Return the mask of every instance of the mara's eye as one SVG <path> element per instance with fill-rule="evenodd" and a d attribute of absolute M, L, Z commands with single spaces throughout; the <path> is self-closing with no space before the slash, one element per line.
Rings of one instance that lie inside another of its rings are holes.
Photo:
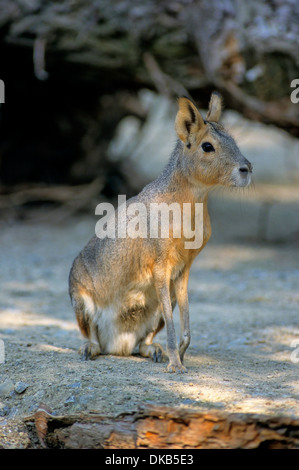
<path fill-rule="evenodd" d="M 204 142 L 201 147 L 203 147 L 201 148 L 205 151 L 203 152 L 210 152 L 215 151 L 215 150 L 212 144 L 208 142 Z"/>

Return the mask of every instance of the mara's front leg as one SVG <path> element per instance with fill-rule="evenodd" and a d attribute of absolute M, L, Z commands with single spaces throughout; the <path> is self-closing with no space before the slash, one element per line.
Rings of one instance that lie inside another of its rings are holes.
<path fill-rule="evenodd" d="M 176 337 L 175 329 L 173 319 L 173 312 L 170 293 L 170 277 L 164 272 L 156 281 L 156 285 L 157 295 L 162 308 L 163 315 L 166 327 L 167 341 L 167 352 L 169 360 L 169 363 L 167 367 L 167 372 L 186 372 L 186 368 L 182 364 L 180 358 Z"/>
<path fill-rule="evenodd" d="M 188 294 L 188 290 L 189 268 L 185 268 L 184 270 L 174 282 L 175 293 L 180 313 L 180 340 L 179 353 L 181 362 L 183 363 L 184 355 L 190 343 L 191 336 L 190 331 L 189 311 Z"/>

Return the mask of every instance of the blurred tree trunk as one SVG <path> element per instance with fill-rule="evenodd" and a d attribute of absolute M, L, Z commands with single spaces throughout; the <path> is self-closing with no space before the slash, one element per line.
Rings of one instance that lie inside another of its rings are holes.
<path fill-rule="evenodd" d="M 122 192 L 130 193 L 130 183 L 117 167 L 108 161 L 106 152 L 119 121 L 128 113 L 142 119 L 146 117 L 135 92 L 143 88 L 154 88 L 161 94 L 173 99 L 180 95 L 189 95 L 203 108 L 207 107 L 211 90 L 218 89 L 224 96 L 225 106 L 239 111 L 249 118 L 276 125 L 299 137 L 299 105 L 291 102 L 291 81 L 299 77 L 299 4 L 297 0 L 253 0 L 249 2 L 237 0 L 95 0 L 87 2 L 83 0 L 0 0 L 0 77 L 5 83 L 5 104 L 1 106 L 0 179 L 6 185 L 41 182 L 52 185 L 63 184 L 86 184 L 100 177 L 103 194 L 109 197 Z"/>
<path fill-rule="evenodd" d="M 32 49 L 35 75 L 40 79 L 46 79 L 56 63 L 84 65 L 86 79 L 96 79 L 102 71 L 103 84 L 126 82 L 130 86 L 155 84 L 160 92 L 178 94 L 184 90 L 195 91 L 202 88 L 215 87 L 223 91 L 228 104 L 241 110 L 251 117 L 271 122 L 292 129 L 299 124 L 298 109 L 290 100 L 291 80 L 299 77 L 299 5 L 297 0 L 253 0 L 249 2 L 234 0 L 184 0 L 180 1 L 172 0 L 95 0 L 91 2 L 80 0 L 55 2 L 44 0 L 1 0 L 0 29 L 5 43 Z"/>

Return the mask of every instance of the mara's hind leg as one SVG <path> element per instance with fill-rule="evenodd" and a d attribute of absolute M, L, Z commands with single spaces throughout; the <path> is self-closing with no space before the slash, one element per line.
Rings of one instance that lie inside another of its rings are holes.
<path fill-rule="evenodd" d="M 145 357 L 149 357 L 155 362 L 162 362 L 165 357 L 165 353 L 162 347 L 159 343 L 154 343 L 152 342 L 157 333 L 164 327 L 164 321 L 161 315 L 157 327 L 144 338 L 141 342 L 139 346 L 139 352 L 141 356 Z"/>
<path fill-rule="evenodd" d="M 82 335 L 88 339 L 79 349 L 79 353 L 84 361 L 85 360 L 92 359 L 101 354 L 101 351 L 99 343 L 98 330 L 96 319 L 96 308 L 93 301 L 91 297 L 86 294 L 80 296 L 73 297 L 72 301 L 75 311 L 78 324 Z"/>

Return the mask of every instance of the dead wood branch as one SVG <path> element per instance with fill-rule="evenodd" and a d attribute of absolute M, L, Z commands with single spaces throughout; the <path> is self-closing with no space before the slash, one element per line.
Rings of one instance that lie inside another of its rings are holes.
<path fill-rule="evenodd" d="M 38 215 L 38 221 L 46 220 L 59 221 L 73 214 L 77 211 L 88 207 L 96 197 L 100 197 L 100 193 L 103 187 L 103 183 L 101 178 L 96 178 L 93 182 L 85 185 L 71 186 L 56 186 L 36 187 L 17 189 L 9 194 L 0 195 L 0 209 L 5 210 L 19 208 L 28 204 L 36 202 L 52 202 L 60 204 L 53 209 L 48 209 L 46 214 L 44 216 Z"/>
<path fill-rule="evenodd" d="M 53 448 L 63 448 L 144 449 L 180 448 L 193 449 L 241 448 L 246 449 L 261 448 L 299 448 L 299 419 L 251 414 L 229 414 L 216 411 L 204 412 L 198 412 L 186 409 L 160 406 L 148 406 L 135 412 L 123 414 L 116 417 L 106 417 L 96 413 L 82 414 L 66 416 L 54 416 L 48 413 L 40 408 L 36 414 L 25 419 L 25 424 L 28 430 L 32 442 L 37 442 L 37 435 L 42 438 L 43 444 Z M 42 433 L 38 426 L 42 421 Z"/>

